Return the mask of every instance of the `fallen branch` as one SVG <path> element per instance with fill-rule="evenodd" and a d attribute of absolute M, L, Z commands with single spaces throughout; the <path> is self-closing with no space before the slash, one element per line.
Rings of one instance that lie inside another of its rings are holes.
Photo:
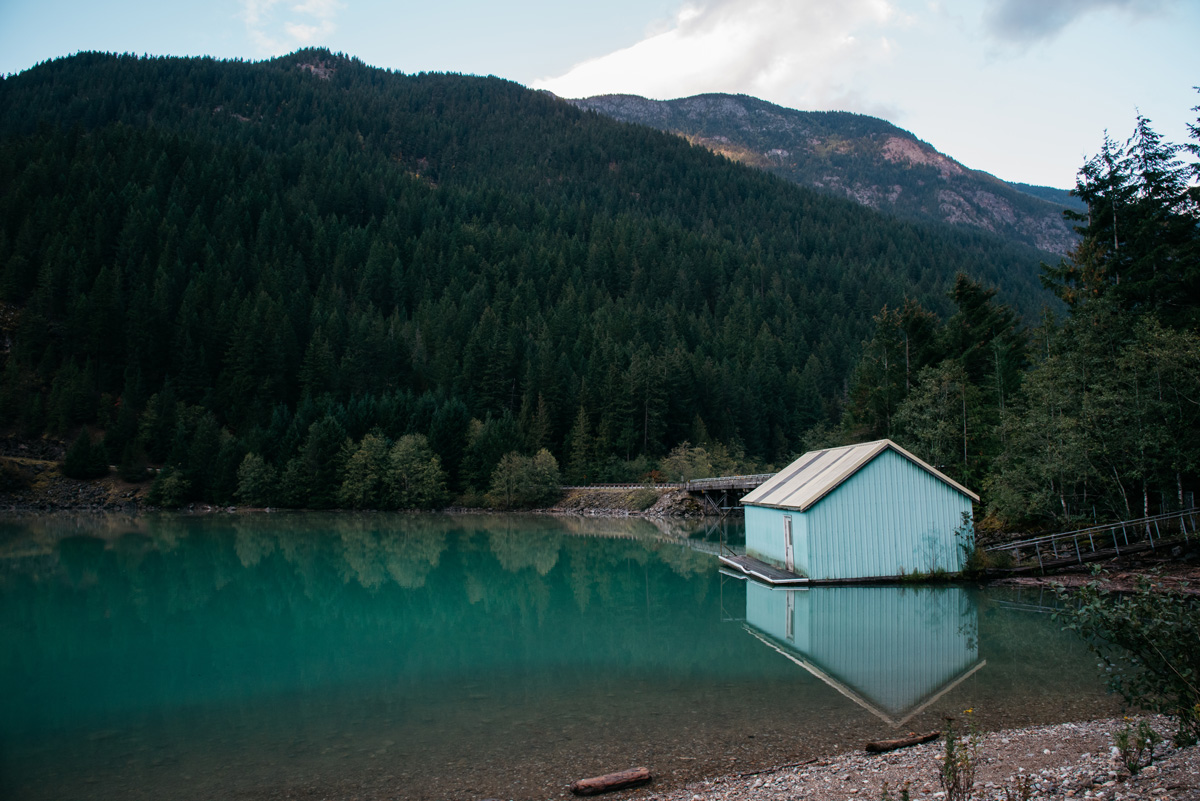
<path fill-rule="evenodd" d="M 812 764 L 818 761 L 816 757 L 802 762 L 791 763 L 772 767 L 756 771 L 737 774 L 739 778 L 745 778 L 775 772 L 786 769 Z"/>
<path fill-rule="evenodd" d="M 651 781 L 652 777 L 648 769 L 640 767 L 596 777 L 577 780 L 570 785 L 570 791 L 576 795 L 586 796 L 593 795 L 640 785 Z"/>
<path fill-rule="evenodd" d="M 935 731 L 922 735 L 914 735 L 906 738 L 868 742 L 865 747 L 866 752 L 877 753 L 883 753 L 928 742 L 935 740 L 941 735 L 941 731 Z"/>

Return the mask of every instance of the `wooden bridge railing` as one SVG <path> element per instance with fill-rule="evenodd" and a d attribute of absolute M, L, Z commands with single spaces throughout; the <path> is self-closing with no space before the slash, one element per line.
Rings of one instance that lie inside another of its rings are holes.
<path fill-rule="evenodd" d="M 699 491 L 729 489 L 752 489 L 756 488 L 774 476 L 774 472 L 767 474 L 761 474 L 694 479 L 687 482 L 685 487 L 690 491 Z"/>
<path fill-rule="evenodd" d="M 1156 542 L 1165 539 L 1176 539 L 1180 534 L 1185 542 L 1196 536 L 1198 509 L 1193 508 L 1130 520 L 1100 525 L 994 545 L 984 549 L 990 553 L 1009 552 L 1018 564 L 1024 559 L 1036 560 L 1038 567 L 1043 568 L 1048 564 L 1059 565 L 1073 562 L 1082 563 L 1121 554 L 1122 550 L 1142 550 L 1156 547 Z"/>

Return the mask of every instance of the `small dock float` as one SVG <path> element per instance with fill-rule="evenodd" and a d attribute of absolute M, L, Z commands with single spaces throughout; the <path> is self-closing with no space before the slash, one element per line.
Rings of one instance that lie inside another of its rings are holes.
<path fill-rule="evenodd" d="M 806 585 L 810 579 L 776 567 L 753 557 L 742 555 L 727 555 L 719 555 L 721 563 L 746 575 L 773 586 L 787 586 Z"/>

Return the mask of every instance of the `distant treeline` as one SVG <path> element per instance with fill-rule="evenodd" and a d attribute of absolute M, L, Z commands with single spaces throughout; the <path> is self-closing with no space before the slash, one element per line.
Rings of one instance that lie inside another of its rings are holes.
<path fill-rule="evenodd" d="M 1200 212 L 1200 164 L 1181 161 L 1181 152 L 1200 157 L 1200 124 L 1191 127 L 1192 142 L 1182 146 L 1164 142 L 1146 118 L 1139 118 L 1133 135 L 1123 145 L 1111 141 L 1080 170 L 1075 193 L 1087 210 L 1073 215 L 1083 239 L 1065 261 L 1044 268 L 1043 283 L 1067 304 L 1070 316 L 1060 321 L 1048 315 L 1032 329 L 1022 326 L 1013 310 L 995 301 L 994 294 L 962 278 L 952 294 L 958 310 L 944 322 L 915 304 L 882 310 L 855 372 L 848 406 L 837 436 L 854 440 L 889 435 L 983 494 L 990 525 L 1008 527 L 1130 519 L 1192 504 L 1200 467 Z"/>
<path fill-rule="evenodd" d="M 448 492 L 485 491 L 505 454 L 550 452 L 570 480 L 639 479 L 685 440 L 758 466 L 783 463 L 842 418 L 848 377 L 877 310 L 912 299 L 945 313 L 957 271 L 1003 288 L 1004 297 L 1032 319 L 1041 304 L 1036 253 L 1001 245 L 989 237 L 904 223 L 787 184 L 650 129 L 621 124 L 503 80 L 449 75 L 401 76 L 318 50 L 261 63 L 85 54 L 44 64 L 0 83 L 0 316 L 6 343 L 0 387 L 0 419 L 24 436 L 74 437 L 82 427 L 100 450 L 90 462 L 118 464 L 131 476 L 150 463 L 177 477 L 175 500 L 234 501 L 239 467 L 253 453 L 280 477 L 318 439 L 336 434 L 356 446 L 373 431 L 390 445 L 419 434 L 442 464 Z M 326 491 L 290 495 L 300 506 L 333 503 Z"/>

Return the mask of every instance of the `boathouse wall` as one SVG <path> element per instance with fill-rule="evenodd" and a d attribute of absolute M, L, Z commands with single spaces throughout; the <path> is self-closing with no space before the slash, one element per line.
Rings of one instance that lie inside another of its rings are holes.
<path fill-rule="evenodd" d="M 965 556 L 956 536 L 963 514 L 971 515 L 972 499 L 891 448 L 886 448 L 806 510 L 746 505 L 746 554 L 779 567 L 785 567 L 785 517 L 791 517 L 795 572 L 814 581 L 890 578 L 937 571 L 961 572 Z"/>

